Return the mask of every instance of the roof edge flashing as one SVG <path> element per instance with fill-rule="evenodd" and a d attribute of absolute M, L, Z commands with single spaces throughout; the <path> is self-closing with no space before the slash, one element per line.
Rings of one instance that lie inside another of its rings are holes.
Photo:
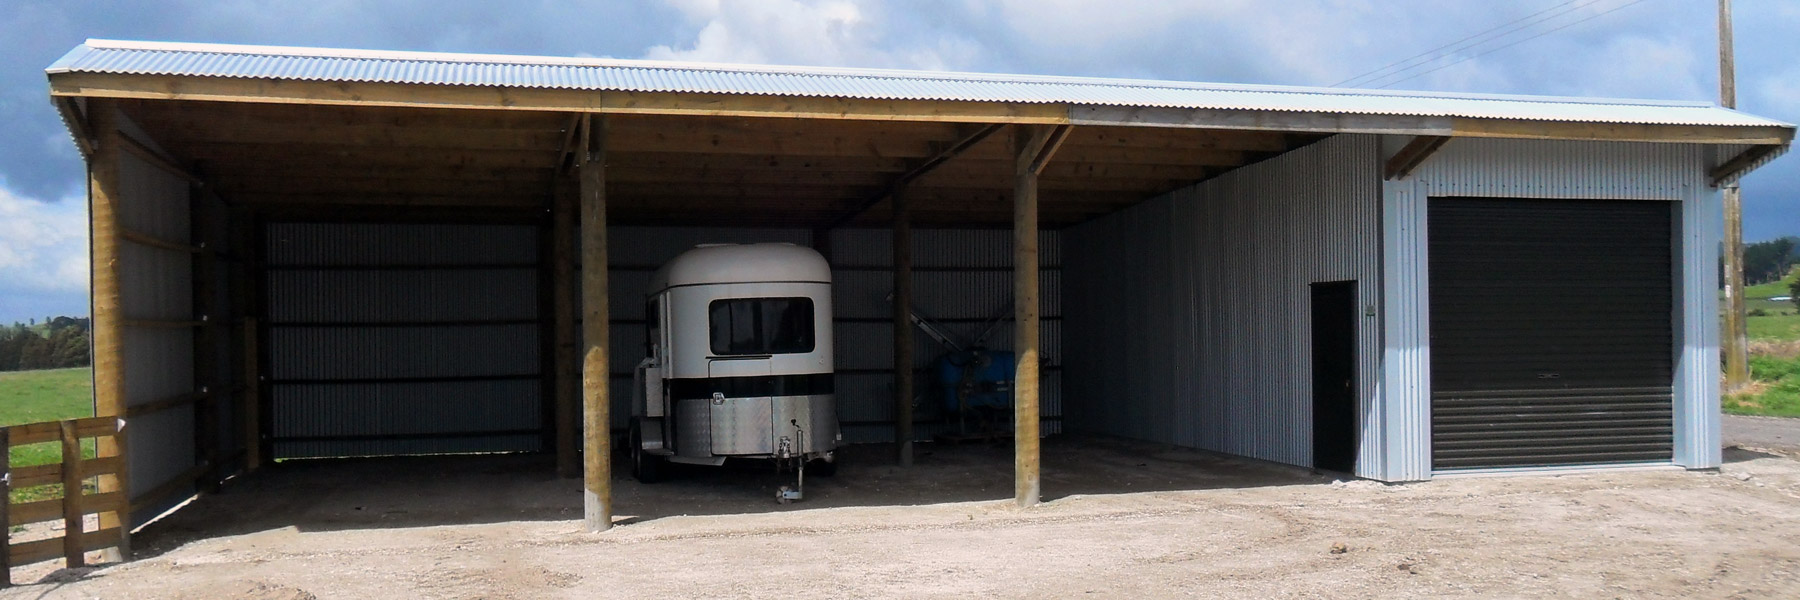
<path fill-rule="evenodd" d="M 82 50 L 114 50 L 291 57 L 296 58 L 498 64 L 503 65 L 585 67 L 660 70 L 691 70 L 724 73 L 750 73 L 795 76 L 846 77 L 984 83 L 1050 84 L 1173 90 L 1270 93 L 1281 94 L 1432 99 L 1680 108 L 1721 108 L 1714 102 L 1680 100 L 1557 96 L 1337 88 L 1265 84 L 1246 84 L 1093 77 L 815 66 L 746 64 L 591 57 L 556 57 L 552 56 L 353 49 L 179 42 L 157 42 L 102 39 L 88 39 L 46 70 L 52 72 L 70 72 L 69 64 Z"/>

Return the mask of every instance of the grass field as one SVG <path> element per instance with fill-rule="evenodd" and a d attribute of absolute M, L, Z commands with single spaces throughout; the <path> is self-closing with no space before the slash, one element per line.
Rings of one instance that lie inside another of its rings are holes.
<path fill-rule="evenodd" d="M 0 372 L 0 425 L 12 425 L 93 416 L 90 368 L 78 368 L 17 372 Z M 55 463 L 61 460 L 60 444 L 46 443 L 16 447 L 11 450 L 10 459 L 14 466 Z M 44 486 L 13 491 L 13 501 L 18 502 L 60 497 L 60 486 Z M 92 457 L 94 451 L 92 440 L 84 441 L 84 456 Z"/>
<path fill-rule="evenodd" d="M 1789 301 L 1773 301 L 1768 298 L 1790 295 L 1789 283 L 1800 276 L 1799 268 L 1781 281 L 1745 287 L 1746 308 L 1751 314 L 1746 321 L 1746 327 L 1751 343 L 1750 367 L 1753 383 L 1744 391 L 1723 398 L 1723 409 L 1730 413 L 1800 417 L 1800 307 Z"/>

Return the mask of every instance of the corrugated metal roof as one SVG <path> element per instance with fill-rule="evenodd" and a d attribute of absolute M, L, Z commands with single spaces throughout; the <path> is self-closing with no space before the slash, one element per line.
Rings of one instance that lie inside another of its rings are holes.
<path fill-rule="evenodd" d="M 1674 125 L 1765 126 L 1786 124 L 1703 103 L 1664 101 L 1429 93 L 1114 79 L 862 69 L 712 64 L 592 58 L 568 58 L 97 40 L 88 40 L 52 65 L 47 72 L 128 74 L 585 90 L 730 94 L 873 99 L 1034 103 L 1190 109 L 1219 109 Z"/>

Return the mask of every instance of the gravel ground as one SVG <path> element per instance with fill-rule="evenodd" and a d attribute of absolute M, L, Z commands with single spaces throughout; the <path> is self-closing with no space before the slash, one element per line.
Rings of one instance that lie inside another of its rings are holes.
<path fill-rule="evenodd" d="M 1722 415 L 1722 434 L 1724 445 L 1773 450 L 1789 455 L 1800 454 L 1800 418 L 1729 415 Z"/>
<path fill-rule="evenodd" d="M 942 448 L 906 471 L 877 466 L 884 450 L 807 489 L 814 498 L 786 507 L 773 503 L 774 475 L 755 470 L 691 473 L 667 485 L 618 484 L 623 525 L 600 535 L 578 532 L 573 483 L 548 477 L 541 463 L 503 457 L 452 462 L 378 461 L 284 468 L 258 475 L 157 523 L 141 535 L 139 561 L 81 571 L 19 568 L 14 596 L 36 598 L 558 598 L 727 597 L 812 598 L 911 597 L 1568 597 L 1583 598 L 1800 597 L 1800 461 L 1736 449 L 1718 473 L 1661 469 L 1551 476 L 1445 478 L 1410 486 L 1335 480 L 1320 474 L 1194 452 L 1102 440 L 1058 440 L 1046 447 L 1046 489 L 1053 493 L 1140 488 L 1141 492 L 1066 495 L 1029 510 L 1011 506 L 1003 448 Z M 933 493 L 941 495 L 968 501 L 912 505 Z M 422 466 L 460 464 L 454 472 Z"/>

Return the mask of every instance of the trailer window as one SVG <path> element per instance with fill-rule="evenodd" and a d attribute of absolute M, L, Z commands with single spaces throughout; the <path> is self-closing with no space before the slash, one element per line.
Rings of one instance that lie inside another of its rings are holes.
<path fill-rule="evenodd" d="M 786 354 L 811 352 L 814 348 L 813 303 L 809 298 L 797 297 L 793 298 L 750 298 L 717 300 L 710 303 L 711 351 L 716 356 Z"/>

